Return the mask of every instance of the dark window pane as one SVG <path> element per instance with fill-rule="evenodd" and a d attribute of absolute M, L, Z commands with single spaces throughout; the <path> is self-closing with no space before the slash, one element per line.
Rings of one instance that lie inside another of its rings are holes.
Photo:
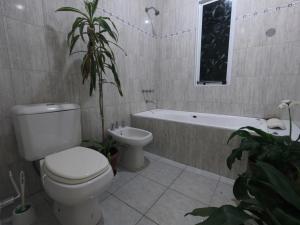
<path fill-rule="evenodd" d="M 231 13 L 232 5 L 231 1 L 227 0 L 220 0 L 203 6 L 202 30 L 201 45 L 200 77 L 200 83 L 219 82 L 226 83 L 226 79 L 228 58 L 229 45 L 230 33 Z"/>

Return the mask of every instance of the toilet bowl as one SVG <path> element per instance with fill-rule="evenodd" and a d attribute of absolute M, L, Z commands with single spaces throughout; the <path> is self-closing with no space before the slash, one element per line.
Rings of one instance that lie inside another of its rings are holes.
<path fill-rule="evenodd" d="M 130 127 L 122 127 L 120 128 L 112 130 L 110 129 L 109 128 L 108 132 L 113 138 L 113 139 L 122 144 L 123 144 L 123 147 L 121 153 L 121 165 L 127 169 L 132 171 L 136 171 L 142 169 L 144 166 L 145 161 L 144 158 L 144 152 L 143 147 L 150 143 L 153 139 L 153 137 L 152 133 L 144 130 Z"/>
<path fill-rule="evenodd" d="M 62 225 L 96 225 L 101 219 L 101 209 L 99 208 L 98 197 L 107 190 L 111 183 L 113 178 L 113 174 L 112 169 L 106 157 L 100 153 L 91 149 L 79 147 L 82 140 L 81 129 L 81 115 L 79 105 L 66 103 L 62 104 L 44 103 L 46 104 L 23 105 L 16 106 L 12 109 L 14 125 L 20 155 L 28 161 L 40 161 L 40 167 L 42 183 L 46 193 L 54 200 L 54 213 Z"/>
<path fill-rule="evenodd" d="M 41 173 L 43 186 L 46 192 L 54 201 L 54 213 L 61 224 L 66 225 L 96 225 L 102 216 L 98 200 L 98 196 L 108 189 L 113 179 L 113 173 L 108 161 L 103 155 L 93 150 L 81 147 L 76 147 L 61 152 L 50 155 L 40 161 Z"/>

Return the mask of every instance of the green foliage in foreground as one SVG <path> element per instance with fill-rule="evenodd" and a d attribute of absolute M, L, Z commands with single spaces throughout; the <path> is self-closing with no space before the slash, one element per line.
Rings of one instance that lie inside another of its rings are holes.
<path fill-rule="evenodd" d="M 278 137 L 252 127 L 244 127 L 234 132 L 229 139 L 229 141 L 235 137 L 241 137 L 241 143 L 239 147 L 233 150 L 231 154 L 227 159 L 227 165 L 230 170 L 236 160 L 241 160 L 243 154 L 247 152 L 249 160 L 248 169 L 235 180 L 233 191 L 235 198 L 239 202 L 237 206 L 227 205 L 217 208 L 213 207 L 196 209 L 188 214 L 193 216 L 208 217 L 203 221 L 196 225 L 242 225 L 251 223 L 261 225 L 300 225 L 300 179 L 299 175 L 300 169 L 300 145 L 299 140 L 293 141 L 290 136 Z"/>

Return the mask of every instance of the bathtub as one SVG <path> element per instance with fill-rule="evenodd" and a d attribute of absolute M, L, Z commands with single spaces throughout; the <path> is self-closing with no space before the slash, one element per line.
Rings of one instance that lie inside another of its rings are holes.
<path fill-rule="evenodd" d="M 251 126 L 265 130 L 266 130 L 266 121 L 262 119 L 244 117 L 234 116 L 222 115 L 202 113 L 188 112 L 181 111 L 167 110 L 156 109 L 154 110 L 138 113 L 133 116 L 137 116 L 135 117 L 152 118 L 162 120 L 171 121 L 188 124 L 197 125 L 207 126 L 226 129 L 232 130 L 236 130 L 242 127 L 247 126 Z"/>
<path fill-rule="evenodd" d="M 224 176 L 231 178 L 235 178 L 240 173 L 245 170 L 247 163 L 247 159 L 245 158 L 235 164 L 233 170 L 229 171 L 226 165 L 226 159 L 233 149 L 239 145 L 240 140 L 236 138 L 228 145 L 227 141 L 232 132 L 242 127 L 251 126 L 262 130 L 266 132 L 281 136 L 288 135 L 289 130 L 272 130 L 267 128 L 266 120 L 258 118 L 250 118 L 246 117 L 222 115 L 179 111 L 159 109 L 143 112 L 132 115 L 131 120 L 134 127 L 148 130 L 154 134 L 154 141 L 147 149 L 148 151 L 197 168 L 202 169 Z M 297 139 L 300 133 L 299 129 L 295 124 L 293 127 L 293 139 Z M 289 127 L 288 121 L 283 122 Z"/>

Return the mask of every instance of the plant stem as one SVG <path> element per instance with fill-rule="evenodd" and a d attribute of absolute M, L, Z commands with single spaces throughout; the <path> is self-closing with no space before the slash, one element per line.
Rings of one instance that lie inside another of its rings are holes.
<path fill-rule="evenodd" d="M 290 132 L 289 131 L 290 140 L 292 140 L 292 120 L 291 111 L 290 107 L 288 107 L 289 117 L 289 125 L 290 125 L 289 130 Z"/>
<path fill-rule="evenodd" d="M 104 113 L 103 96 L 103 86 L 102 77 L 102 73 L 100 73 L 99 76 L 99 82 L 98 80 L 99 88 L 99 100 L 100 114 L 101 120 L 102 136 L 102 141 L 103 143 L 105 138 L 104 123 Z"/>

